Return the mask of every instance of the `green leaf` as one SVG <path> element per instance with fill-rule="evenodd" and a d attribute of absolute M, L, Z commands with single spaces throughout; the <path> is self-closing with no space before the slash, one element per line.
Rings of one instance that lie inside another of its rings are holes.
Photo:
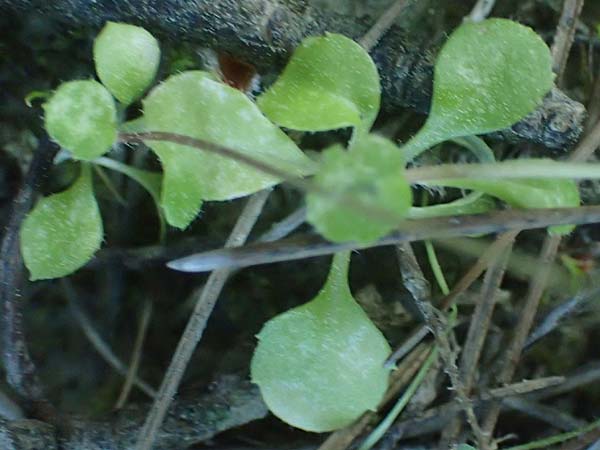
<path fill-rule="evenodd" d="M 543 208 L 576 207 L 580 205 L 580 198 L 577 185 L 573 180 L 563 179 L 551 180 L 547 179 L 513 180 L 490 180 L 466 178 L 462 179 L 433 180 L 427 184 L 468 189 L 484 192 L 518 208 Z M 572 231 L 573 225 L 549 227 L 550 232 L 558 234 L 567 234 Z"/>
<path fill-rule="evenodd" d="M 551 67 L 552 61 L 550 51 L 544 42 L 532 29 L 506 19 L 489 19 L 478 23 L 464 22 L 450 37 L 441 50 L 436 62 L 434 74 L 434 91 L 430 114 L 424 126 L 403 148 L 407 160 L 411 160 L 422 151 L 449 138 L 486 133 L 509 127 L 534 110 L 552 86 L 554 77 Z"/>
<path fill-rule="evenodd" d="M 412 202 L 411 188 L 403 176 L 405 162 L 400 151 L 391 141 L 375 135 L 364 135 L 359 137 L 350 151 L 346 151 L 340 146 L 331 147 L 323 153 L 320 167 L 313 180 L 321 191 L 325 191 L 327 195 L 317 192 L 307 193 L 307 220 L 326 238 L 333 241 L 341 241 L 372 242 L 383 236 L 393 229 L 393 224 L 378 220 L 339 202 L 340 196 L 351 197 L 364 204 L 387 209 L 401 217 L 407 215 Z"/>
<path fill-rule="evenodd" d="M 102 82 L 121 103 L 128 105 L 141 96 L 155 78 L 160 60 L 160 49 L 157 40 L 147 31 L 143 28 L 123 23 L 108 22 L 95 39 L 93 52 L 97 75 Z"/>
<path fill-rule="evenodd" d="M 266 116 L 278 125 L 292 129 L 306 131 L 320 131 L 352 126 L 361 127 L 366 131 L 371 127 L 379 111 L 381 90 L 377 70 L 368 53 L 358 44 L 345 36 L 327 33 L 323 36 L 306 38 L 295 51 L 285 70 L 272 87 L 256 101 Z"/>
<path fill-rule="evenodd" d="M 144 113 L 147 130 L 171 132 L 189 136 L 234 149 L 296 177 L 311 173 L 314 169 L 314 163 L 302 153 L 289 137 L 265 118 L 254 104 L 241 92 L 212 79 L 205 72 L 192 71 L 173 76 L 152 91 L 144 101 Z M 266 174 L 237 161 L 185 146 L 168 142 L 148 141 L 148 145 L 158 154 L 163 166 L 164 176 L 161 202 L 169 223 L 180 228 L 186 227 L 195 217 L 203 200 L 225 200 L 247 195 L 280 182 L 278 178 Z"/>
<path fill-rule="evenodd" d="M 65 191 L 41 199 L 23 222 L 20 234 L 21 250 L 26 267 L 30 270 L 30 280 L 57 278 L 71 274 L 88 262 L 100 247 L 103 237 L 103 228 L 100 214 L 93 191 L 89 167 L 82 165 L 82 172 L 78 180 Z"/>
<path fill-rule="evenodd" d="M 457 450 L 477 450 L 476 448 L 467 444 L 460 444 L 457 448 Z"/>
<path fill-rule="evenodd" d="M 386 391 L 389 372 L 383 365 L 391 349 L 384 337 L 352 297 L 347 281 L 349 253 L 342 253 L 335 256 L 327 282 L 316 298 L 309 302 L 286 312 L 268 321 L 258 335 L 259 342 L 252 359 L 251 368 L 253 382 L 257 384 L 268 407 L 275 415 L 292 426 L 309 431 L 322 432 L 334 430 L 348 425 L 366 411 L 375 409 Z"/>
<path fill-rule="evenodd" d="M 75 158 L 85 160 L 92 160 L 109 151 L 117 137 L 117 119 L 114 99 L 104 86 L 94 80 L 78 80 L 61 84 L 49 101 L 44 104 L 45 116 L 45 127 L 50 137 L 63 147 L 71 151 Z"/>

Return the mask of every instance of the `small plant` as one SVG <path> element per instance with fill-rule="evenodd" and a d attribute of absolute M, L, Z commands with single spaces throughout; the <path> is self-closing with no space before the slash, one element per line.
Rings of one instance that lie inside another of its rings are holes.
<path fill-rule="evenodd" d="M 101 84 L 93 80 L 70 81 L 60 86 L 44 106 L 47 133 L 81 165 L 81 175 L 69 189 L 40 200 L 21 229 L 22 254 L 33 279 L 55 278 L 71 274 L 89 261 L 102 242 L 102 223 L 94 195 L 90 166 L 98 165 L 122 172 L 142 185 L 157 203 L 158 210 L 168 224 L 183 230 L 196 218 L 204 201 L 221 201 L 245 196 L 284 181 L 313 175 L 306 198 L 308 221 L 329 240 L 370 243 L 387 234 L 403 219 L 482 212 L 493 208 L 489 195 L 521 209 L 579 205 L 579 194 L 574 181 L 549 179 L 487 180 L 476 177 L 431 180 L 427 183 L 473 190 L 473 194 L 444 205 L 413 207 L 406 166 L 421 152 L 443 141 L 465 137 L 460 143 L 474 150 L 489 161 L 491 152 L 472 136 L 508 127 L 533 111 L 553 85 L 549 48 L 531 29 L 502 18 L 463 24 L 452 34 L 442 49 L 435 68 L 433 104 L 429 118 L 421 130 L 403 148 L 370 131 L 380 107 L 381 90 L 377 71 L 368 53 L 351 39 L 334 34 L 308 38 L 300 45 L 277 81 L 253 103 L 244 93 L 221 82 L 212 73 L 194 70 L 178 73 L 161 82 L 142 100 L 143 116 L 127 124 L 120 121 L 122 111 L 143 95 L 155 78 L 160 56 L 159 44 L 146 30 L 131 25 L 108 23 L 95 40 L 94 59 Z M 347 282 L 349 254 L 335 256 L 328 280 L 317 298 L 269 321 L 259 335 L 259 343 L 252 362 L 252 376 L 274 414 L 292 425 L 310 431 L 328 431 L 350 424 L 365 411 L 376 407 L 387 387 L 388 370 L 382 366 L 390 350 L 386 340 L 352 298 Z M 235 150 L 244 160 L 204 151 L 184 143 L 157 137 L 144 140 L 161 161 L 162 175 L 127 166 L 106 156 L 123 131 L 170 133 Z M 323 151 L 318 162 L 309 159 L 281 128 L 313 132 L 350 127 L 354 130 L 347 148 L 337 144 Z M 386 213 L 375 218 L 364 214 L 365 208 Z M 552 229 L 559 234 L 569 232 L 570 226 Z"/>

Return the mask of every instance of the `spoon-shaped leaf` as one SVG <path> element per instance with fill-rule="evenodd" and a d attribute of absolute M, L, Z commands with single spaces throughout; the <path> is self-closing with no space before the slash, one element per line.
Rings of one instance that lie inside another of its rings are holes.
<path fill-rule="evenodd" d="M 373 242 L 393 229 L 394 223 L 383 222 L 354 209 L 349 205 L 339 203 L 339 196 L 351 197 L 365 204 L 387 209 L 401 217 L 407 215 L 412 202 L 412 198 L 410 186 L 403 177 L 404 160 L 398 148 L 387 139 L 374 135 L 361 135 L 348 152 L 340 146 L 334 146 L 323 153 L 320 167 L 313 180 L 315 184 L 329 195 L 324 195 L 317 192 L 307 193 L 307 220 L 324 236 L 333 241 Z"/>
<path fill-rule="evenodd" d="M 541 208 L 576 207 L 580 205 L 580 197 L 577 185 L 573 180 L 563 179 L 552 180 L 544 179 L 516 180 L 490 180 L 470 178 L 462 178 L 460 179 L 450 179 L 427 182 L 432 185 L 440 185 L 484 192 L 518 208 Z M 573 226 L 557 226 L 549 228 L 550 232 L 558 234 L 567 234 L 572 231 Z"/>
<path fill-rule="evenodd" d="M 128 105 L 141 96 L 155 78 L 160 59 L 160 49 L 157 40 L 147 31 L 143 28 L 136 26 L 122 23 L 108 22 L 96 38 L 93 51 L 97 74 L 102 82 L 121 103 Z"/>
<path fill-rule="evenodd" d="M 285 70 L 272 87 L 258 99 L 257 103 L 266 116 L 280 126 L 303 131 L 320 131 L 352 126 L 357 127 L 361 126 L 368 131 L 375 119 L 379 110 L 381 89 L 377 70 L 367 51 L 354 41 L 342 35 L 328 33 L 323 36 L 306 38 L 295 51 Z"/>
<path fill-rule="evenodd" d="M 434 89 L 431 110 L 424 127 L 402 148 L 408 162 L 425 149 L 450 138 L 485 133 L 509 127 L 534 110 L 552 86 L 554 77 L 551 67 L 551 54 L 545 43 L 532 29 L 506 19 L 489 19 L 478 23 L 466 22 L 454 31 L 439 53 L 434 70 Z"/>
<path fill-rule="evenodd" d="M 289 137 L 262 115 L 258 108 L 242 92 L 211 79 L 207 73 L 198 71 L 189 71 L 171 77 L 153 90 L 144 101 L 145 126 L 152 131 L 165 131 L 189 136 L 232 148 L 295 176 L 301 176 L 314 171 L 314 163 L 300 151 Z M 191 222 L 199 210 L 202 200 L 225 200 L 247 195 L 277 183 L 281 180 L 228 158 L 210 154 L 194 148 L 168 142 L 151 141 L 147 143 L 160 157 L 164 172 L 162 203 L 168 223 L 182 229 Z"/>
<path fill-rule="evenodd" d="M 70 274 L 86 264 L 100 247 L 103 237 L 103 228 L 100 214 L 93 192 L 90 168 L 82 165 L 82 172 L 78 180 L 66 190 L 41 199 L 23 222 L 20 234 L 21 250 L 25 264 L 29 270 L 31 280 L 55 278 Z"/>
<path fill-rule="evenodd" d="M 387 388 L 389 371 L 383 367 L 390 350 L 387 341 L 352 297 L 347 281 L 349 253 L 341 253 L 335 256 L 327 282 L 317 297 L 310 302 L 281 314 L 267 322 L 258 336 L 259 341 L 251 363 L 252 380 L 260 387 L 261 393 L 270 410 L 281 419 L 295 427 L 310 431 L 321 432 L 333 430 L 348 425 L 366 411 L 375 409 Z"/>
<path fill-rule="evenodd" d="M 45 116 L 45 127 L 50 137 L 63 147 L 71 151 L 74 157 L 78 159 L 89 160 L 94 159 L 107 152 L 115 141 L 117 136 L 117 119 L 114 99 L 104 86 L 94 80 L 78 80 L 61 84 L 49 101 L 44 104 Z"/>

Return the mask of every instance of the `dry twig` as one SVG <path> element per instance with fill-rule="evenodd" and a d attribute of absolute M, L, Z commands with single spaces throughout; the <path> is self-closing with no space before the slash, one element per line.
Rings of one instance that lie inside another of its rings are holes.
<path fill-rule="evenodd" d="M 156 398 L 149 412 L 143 427 L 138 434 L 138 440 L 135 446 L 136 450 L 147 450 L 151 449 L 171 403 L 176 393 L 188 363 L 195 349 L 203 334 L 207 321 L 230 274 L 228 268 L 212 272 L 198 299 L 175 351 Z M 242 245 L 246 240 L 261 212 L 271 190 L 264 190 L 252 196 L 243 210 L 224 247 L 233 247 Z"/>
<path fill-rule="evenodd" d="M 478 0 L 469 15 L 469 19 L 475 22 L 479 22 L 485 19 L 491 12 L 495 4 L 495 0 Z"/>
<path fill-rule="evenodd" d="M 167 265 L 177 270 L 193 272 L 201 272 L 224 268 L 236 268 L 327 255 L 346 250 L 357 250 L 428 239 L 439 239 L 463 236 L 490 234 L 510 230 L 545 228 L 554 225 L 560 225 L 594 223 L 600 221 L 600 206 L 584 206 L 576 208 L 552 208 L 540 210 L 504 210 L 485 214 L 441 217 L 417 220 L 406 220 L 399 225 L 397 231 L 371 244 L 360 244 L 352 242 L 333 243 L 315 235 L 301 235 L 271 243 L 250 244 L 239 248 L 212 250 L 172 261 Z"/>
<path fill-rule="evenodd" d="M 152 313 L 152 305 L 151 301 L 146 301 L 143 307 L 137 334 L 134 343 L 132 355 L 125 381 L 120 394 L 115 405 L 115 409 L 120 409 L 125 405 L 132 387 L 135 382 L 141 359 L 144 342 L 146 334 Z"/>
<path fill-rule="evenodd" d="M 562 77 L 574 38 L 577 22 L 584 4 L 584 0 L 564 0 L 563 7 L 557 29 L 551 49 L 553 61 L 553 71 L 557 74 L 558 84 L 560 84 Z"/>
<path fill-rule="evenodd" d="M 514 241 L 510 241 L 504 249 L 503 253 L 495 259 L 486 272 L 475 310 L 472 315 L 468 332 L 461 354 L 459 376 L 464 387 L 465 395 L 470 395 L 473 387 L 477 367 L 483 346 L 490 324 L 499 288 L 502 281 Z M 461 422 L 457 418 L 445 428 L 442 434 L 443 447 L 453 442 L 459 434 L 461 429 Z M 508 236 L 513 239 L 517 236 L 515 232 Z"/>
<path fill-rule="evenodd" d="M 397 18 L 405 8 L 409 6 L 412 0 L 395 0 L 363 36 L 359 41 L 359 44 L 368 51 L 375 47 L 381 38 L 389 29 Z"/>
<path fill-rule="evenodd" d="M 386 405 L 396 397 L 400 392 L 411 380 L 425 361 L 430 351 L 430 346 L 423 344 L 412 351 L 392 373 L 390 381 L 390 386 L 379 406 L 378 410 L 382 409 Z M 351 425 L 347 427 L 331 433 L 328 437 L 317 450 L 346 450 L 356 438 L 365 432 L 377 416 L 376 412 L 367 412 Z"/>
<path fill-rule="evenodd" d="M 45 397 L 43 388 L 37 376 L 35 366 L 31 358 L 26 341 L 22 313 L 22 304 L 19 295 L 24 276 L 23 263 L 19 245 L 19 233 L 22 222 L 32 206 L 36 190 L 45 176 L 58 149 L 48 138 L 44 137 L 39 142 L 23 184 L 13 203 L 13 207 L 9 221 L 4 233 L 0 249 L 0 304 L 2 308 L 2 357 L 8 383 L 18 394 L 25 412 L 30 416 L 46 420 L 54 420 L 56 413 Z"/>
<path fill-rule="evenodd" d="M 78 325 L 81 329 L 88 340 L 101 357 L 118 373 L 126 378 L 130 371 L 125 364 L 113 351 L 93 325 L 89 317 L 78 304 L 77 295 L 74 288 L 68 279 L 65 278 L 60 281 L 68 301 L 71 312 L 75 318 Z M 133 379 L 133 384 L 152 399 L 156 396 L 156 391 L 147 383 L 136 376 Z"/>

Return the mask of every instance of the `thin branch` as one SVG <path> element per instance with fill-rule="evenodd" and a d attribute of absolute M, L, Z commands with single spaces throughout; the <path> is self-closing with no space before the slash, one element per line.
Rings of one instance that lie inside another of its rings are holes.
<path fill-rule="evenodd" d="M 565 431 L 570 431 L 585 426 L 586 422 L 584 420 L 578 419 L 567 413 L 560 406 L 556 407 L 546 405 L 521 397 L 513 397 L 511 398 L 506 398 L 502 400 L 503 405 L 513 410 L 518 411 L 529 416 L 545 422 L 554 427 L 559 428 Z"/>
<path fill-rule="evenodd" d="M 132 355 L 124 384 L 118 399 L 115 405 L 116 410 L 122 408 L 125 404 L 129 396 L 132 386 L 135 381 L 141 360 L 142 352 L 145 338 L 152 313 L 152 305 L 151 301 L 146 301 L 144 304 L 140 320 L 140 322 L 134 343 Z"/>
<path fill-rule="evenodd" d="M 600 121 L 600 73 L 598 73 L 595 78 L 592 87 L 591 95 L 587 104 L 588 117 L 586 121 L 586 130 Z"/>
<path fill-rule="evenodd" d="M 563 7 L 551 49 L 553 64 L 553 70 L 557 76 L 558 84 L 560 85 L 567 61 L 574 39 L 577 22 L 582 10 L 584 4 L 584 0 L 564 0 Z"/>
<path fill-rule="evenodd" d="M 19 242 L 19 234 L 22 222 L 32 206 L 36 190 L 45 176 L 58 149 L 48 138 L 44 137 L 39 142 L 23 184 L 13 203 L 13 206 L 0 248 L 0 304 L 2 308 L 2 357 L 8 383 L 18 394 L 26 413 L 41 419 L 49 420 L 56 414 L 45 396 L 43 388 L 36 374 L 36 369 L 28 349 L 24 329 L 20 291 L 24 276 L 23 263 Z"/>
<path fill-rule="evenodd" d="M 468 17 L 471 21 L 475 22 L 479 22 L 484 20 L 491 12 L 495 4 L 495 0 L 478 0 L 474 6 Z"/>
<path fill-rule="evenodd" d="M 513 242 L 510 242 L 499 257 L 495 259 L 486 272 L 475 310 L 472 315 L 468 332 L 461 354 L 459 373 L 460 379 L 464 386 L 465 394 L 470 395 L 473 387 L 477 366 L 489 328 L 500 285 L 502 281 L 511 251 Z M 461 421 L 457 418 L 446 427 L 442 434 L 442 442 L 453 443 L 461 430 Z"/>
<path fill-rule="evenodd" d="M 509 383 L 512 379 L 516 370 L 523 348 L 532 325 L 550 272 L 550 268 L 555 257 L 561 240 L 561 236 L 550 236 L 545 239 L 539 260 L 538 269 L 534 277 L 530 282 L 524 306 L 520 315 L 520 319 L 515 329 L 514 334 L 505 355 L 501 370 L 496 381 L 500 385 Z M 486 416 L 484 423 L 484 431 L 491 437 L 500 412 L 500 405 L 496 404 L 491 407 Z"/>
<path fill-rule="evenodd" d="M 180 339 L 169 366 L 163 379 L 160 389 L 143 426 L 139 433 L 135 448 L 137 450 L 150 450 L 157 436 L 168 409 L 177 391 L 182 378 L 195 349 L 203 334 L 207 322 L 219 296 L 230 274 L 229 269 L 221 269 L 211 273 L 196 303 L 194 310 Z M 271 190 L 264 190 L 254 195 L 249 199 L 225 244 L 226 248 L 240 246 L 245 242 L 261 212 Z"/>
<path fill-rule="evenodd" d="M 475 372 L 487 333 L 489 329 L 493 312 L 498 294 L 499 287 L 503 279 L 506 267 L 512 246 L 511 242 L 504 250 L 503 254 L 490 266 L 486 272 L 476 306 L 475 310 L 472 316 L 470 325 L 463 349 L 461 360 L 460 374 L 466 389 L 470 392 L 475 379 Z"/>
<path fill-rule="evenodd" d="M 410 292 L 415 311 L 419 309 L 419 303 L 431 301 L 431 288 L 417 260 L 410 242 L 405 242 L 400 244 L 396 245 L 396 254 L 404 287 Z"/>
<path fill-rule="evenodd" d="M 600 285 L 593 288 L 581 291 L 566 300 L 562 301 L 542 318 L 537 326 L 528 336 L 524 349 L 526 350 L 538 341 L 556 329 L 566 320 L 581 309 L 583 305 L 593 299 L 595 300 L 600 293 Z"/>
<path fill-rule="evenodd" d="M 123 376 L 127 377 L 129 370 L 124 362 L 117 356 L 95 328 L 88 316 L 79 305 L 77 299 L 77 293 L 68 278 L 64 278 L 60 281 L 68 301 L 71 312 L 76 319 L 77 323 L 92 346 L 104 360 L 110 366 L 118 373 Z M 155 398 L 156 392 L 149 384 L 135 376 L 133 380 L 134 385 L 151 398 Z"/>
<path fill-rule="evenodd" d="M 399 15 L 403 12 L 405 8 L 409 6 L 412 0 L 395 0 L 378 19 L 371 27 L 367 33 L 359 40 L 359 44 L 368 51 L 375 47 L 384 34 L 387 32 Z"/>
<path fill-rule="evenodd" d="M 509 259 L 513 243 L 511 242 L 505 249 L 502 255 L 490 266 L 486 272 L 468 333 L 465 343 L 461 363 L 461 375 L 465 383 L 470 389 L 474 383 L 475 375 L 475 371 L 490 324 L 500 285 L 503 279 L 508 259 Z"/>
<path fill-rule="evenodd" d="M 439 355 L 444 362 L 444 370 L 449 377 L 454 391 L 459 399 L 474 433 L 479 441 L 485 440 L 481 434 L 481 429 L 474 414 L 472 405 L 464 386 L 460 378 L 456 360 L 458 350 L 455 345 L 455 341 L 452 339 L 453 331 L 446 322 L 444 316 L 431 303 L 429 298 L 424 298 L 419 295 L 413 295 L 415 305 L 422 316 L 427 326 L 432 333 L 435 339 L 436 345 L 435 349 L 439 350 Z M 409 244 L 406 243 L 399 256 L 400 267 L 403 278 L 407 278 L 406 272 L 410 273 L 409 277 L 424 277 L 412 250 Z"/>
<path fill-rule="evenodd" d="M 581 142 L 574 151 L 570 159 L 574 161 L 585 161 L 589 159 L 600 146 L 600 119 L 585 137 Z"/>
<path fill-rule="evenodd" d="M 551 270 L 551 266 L 556 256 L 561 240 L 561 236 L 547 235 L 544 241 L 536 272 L 529 284 L 526 299 L 517 325 L 511 342 L 505 355 L 501 370 L 497 382 L 501 384 L 509 383 L 514 374 L 532 325 Z M 570 157 L 571 162 L 585 160 L 590 157 L 600 144 L 600 122 L 598 122 L 587 137 L 580 143 Z M 490 408 L 484 421 L 484 429 L 491 437 L 500 413 L 500 406 L 496 403 Z"/>
<path fill-rule="evenodd" d="M 563 208 L 496 211 L 488 214 L 442 217 L 417 220 L 406 220 L 399 226 L 397 231 L 371 244 L 364 244 L 352 242 L 333 243 L 314 235 L 301 235 L 271 243 L 250 244 L 236 249 L 219 249 L 200 253 L 169 262 L 168 266 L 176 270 L 188 272 L 203 272 L 223 268 L 236 268 L 327 255 L 346 250 L 357 250 L 414 241 L 496 233 L 508 230 L 515 230 L 543 228 L 554 225 L 594 223 L 600 221 L 600 206 L 585 206 L 577 208 Z"/>
<path fill-rule="evenodd" d="M 282 220 L 272 225 L 270 229 L 257 238 L 256 242 L 271 242 L 279 240 L 289 235 L 303 224 L 306 220 L 306 207 L 300 207 L 291 213 Z"/>
<path fill-rule="evenodd" d="M 561 383 L 555 386 L 546 388 L 538 392 L 528 395 L 528 399 L 537 401 L 561 395 L 594 383 L 600 382 L 600 362 L 594 362 L 596 363 L 587 364 L 586 366 L 575 371 L 570 375 Z"/>
<path fill-rule="evenodd" d="M 385 448 L 395 448 L 394 446 L 400 439 L 417 437 L 439 432 L 451 420 L 455 418 L 457 414 L 461 412 L 462 406 L 453 400 L 420 413 L 417 417 L 409 418 L 401 422 L 396 423 L 386 436 L 385 439 L 388 446 Z M 491 401 L 520 396 L 557 385 L 564 381 L 564 377 L 549 377 L 539 379 L 523 381 L 506 386 L 489 390 L 471 399 L 473 406 L 478 408 L 486 405 Z"/>
<path fill-rule="evenodd" d="M 533 276 L 537 266 L 537 255 L 525 250 L 520 250 L 513 247 L 510 260 L 507 269 L 507 273 L 517 280 L 528 282 Z M 452 252 L 457 255 L 465 256 L 469 258 L 477 259 L 482 252 L 490 245 L 489 241 L 484 239 L 458 238 L 456 239 L 440 240 L 436 240 L 436 245 Z M 552 270 L 551 279 L 548 287 L 555 293 L 559 295 L 563 295 L 565 287 L 571 282 L 571 276 L 563 265 L 555 262 Z"/>

